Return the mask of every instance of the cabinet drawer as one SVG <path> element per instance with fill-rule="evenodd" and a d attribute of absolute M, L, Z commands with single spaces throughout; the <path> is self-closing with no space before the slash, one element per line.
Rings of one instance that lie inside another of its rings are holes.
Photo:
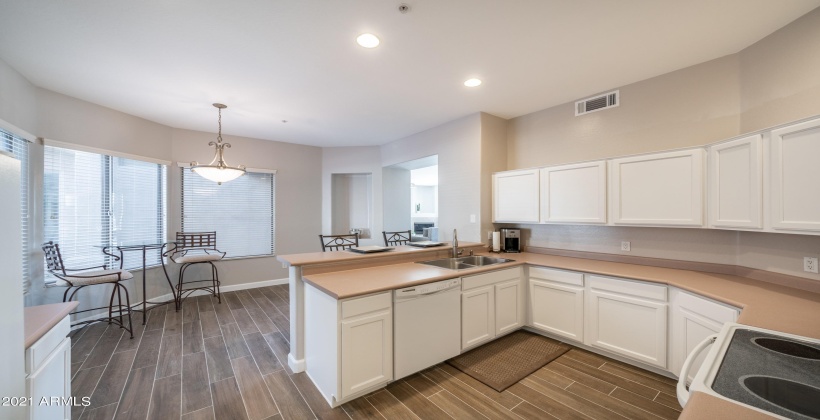
<path fill-rule="evenodd" d="M 468 290 L 510 280 L 520 279 L 521 275 L 521 266 L 512 268 L 485 273 L 471 276 L 463 277 L 462 284 L 462 290 Z"/>
<path fill-rule="evenodd" d="M 587 275 L 587 281 L 590 288 L 596 290 L 600 290 L 639 297 L 647 298 L 665 302 L 667 301 L 667 289 L 666 285 L 649 284 L 644 282 L 620 279 L 593 275 Z"/>
<path fill-rule="evenodd" d="M 42 337 L 25 351 L 25 372 L 28 375 L 37 370 L 48 357 L 60 344 L 66 337 L 70 331 L 70 317 L 66 316 Z"/>
<path fill-rule="evenodd" d="M 392 291 L 379 294 L 346 300 L 341 302 L 341 306 L 342 318 L 345 319 L 372 312 L 384 309 L 391 308 L 392 300 Z"/>
<path fill-rule="evenodd" d="M 582 273 L 570 271 L 547 268 L 539 267 L 529 267 L 529 278 L 546 280 L 583 287 L 584 283 Z"/>

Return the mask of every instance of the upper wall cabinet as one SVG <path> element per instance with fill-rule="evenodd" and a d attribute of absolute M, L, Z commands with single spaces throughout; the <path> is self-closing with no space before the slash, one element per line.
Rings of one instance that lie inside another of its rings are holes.
<path fill-rule="evenodd" d="M 539 223 L 539 169 L 501 172 L 493 175 L 493 222 L 499 222 Z"/>
<path fill-rule="evenodd" d="M 762 188 L 763 184 L 762 157 L 762 137 L 758 134 L 709 147 L 709 226 L 715 228 L 761 229 L 763 225 L 762 214 Z"/>
<path fill-rule="evenodd" d="M 641 225 L 702 227 L 704 223 L 704 202 L 703 198 L 704 168 L 703 164 L 705 151 L 701 149 L 686 150 L 610 160 L 610 220 L 613 225 Z"/>
<path fill-rule="evenodd" d="M 541 169 L 541 207 L 541 221 L 545 223 L 605 224 L 607 220 L 606 181 L 606 160 L 586 163 L 551 167 Z"/>
<path fill-rule="evenodd" d="M 820 180 L 820 119 L 817 119 L 771 131 L 770 177 L 771 195 L 770 209 L 771 213 L 771 228 L 776 231 L 791 231 L 807 233 L 820 233 L 820 193 L 818 193 L 818 180 Z"/>

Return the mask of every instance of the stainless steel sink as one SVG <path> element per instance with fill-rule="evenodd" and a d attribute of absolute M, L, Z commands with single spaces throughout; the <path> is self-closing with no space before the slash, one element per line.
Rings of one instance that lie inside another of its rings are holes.
<path fill-rule="evenodd" d="M 460 270 L 478 267 L 495 265 L 515 261 L 510 259 L 481 256 L 467 256 L 469 257 L 452 258 L 448 258 L 436 260 L 422 261 L 417 263 L 453 270 Z"/>

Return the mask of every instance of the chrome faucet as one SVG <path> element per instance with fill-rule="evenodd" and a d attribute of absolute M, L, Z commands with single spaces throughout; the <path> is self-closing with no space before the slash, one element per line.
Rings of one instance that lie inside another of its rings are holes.
<path fill-rule="evenodd" d="M 459 250 L 458 247 L 457 229 L 454 229 L 453 234 L 453 243 L 452 258 L 458 258 L 463 252 L 463 250 Z"/>

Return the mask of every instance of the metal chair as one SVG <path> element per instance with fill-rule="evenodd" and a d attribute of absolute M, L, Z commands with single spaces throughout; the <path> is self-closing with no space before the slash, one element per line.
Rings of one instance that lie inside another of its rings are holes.
<path fill-rule="evenodd" d="M 411 233 L 410 229 L 405 231 L 387 232 L 383 231 L 385 246 L 393 246 L 404 245 L 411 241 Z"/>
<path fill-rule="evenodd" d="M 176 311 L 180 309 L 183 300 L 196 290 L 204 290 L 210 293 L 218 299 L 218 303 L 221 303 L 220 284 L 217 267 L 213 263 L 222 259 L 227 254 L 216 249 L 216 231 L 212 232 L 177 232 L 175 242 L 162 255 L 177 264 L 181 264 L 176 290 Z M 195 264 L 210 264 L 212 279 L 203 279 L 184 282 L 184 274 L 186 269 Z M 211 284 L 197 287 L 184 288 L 185 284 L 207 283 Z"/>
<path fill-rule="evenodd" d="M 129 332 L 131 338 L 133 338 L 129 292 L 120 282 L 134 277 L 130 272 L 120 269 L 107 269 L 105 265 L 79 269 L 69 269 L 64 266 L 61 253 L 58 244 L 50 241 L 42 245 L 48 272 L 57 278 L 56 287 L 67 287 L 63 297 L 63 302 L 70 302 L 80 290 L 86 287 L 101 284 L 112 284 L 113 288 L 108 307 L 108 317 L 76 322 L 72 326 L 106 321 L 110 324 L 114 323 Z M 72 315 L 107 308 L 104 306 L 73 312 Z M 127 314 L 128 326 L 125 325 L 123 312 Z M 122 297 L 123 291 L 125 295 L 125 304 L 123 304 Z M 114 298 L 116 294 L 118 304 L 114 305 Z"/>
<path fill-rule="evenodd" d="M 319 235 L 323 252 L 343 250 L 353 248 L 359 246 L 359 235 L 357 234 L 329 235 Z"/>

